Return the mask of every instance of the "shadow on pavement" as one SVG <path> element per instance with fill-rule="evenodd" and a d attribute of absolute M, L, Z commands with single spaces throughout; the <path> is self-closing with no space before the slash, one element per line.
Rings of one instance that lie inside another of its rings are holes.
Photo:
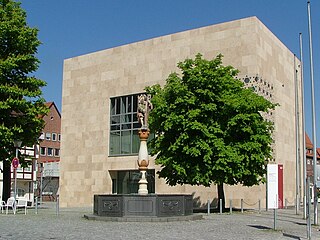
<path fill-rule="evenodd" d="M 297 236 L 289 234 L 283 233 L 283 236 L 286 237 L 293 239 L 299 239 L 300 240 L 301 238 Z"/>
<path fill-rule="evenodd" d="M 248 225 L 248 226 L 262 230 L 269 230 L 272 228 L 264 226 L 260 225 Z"/>

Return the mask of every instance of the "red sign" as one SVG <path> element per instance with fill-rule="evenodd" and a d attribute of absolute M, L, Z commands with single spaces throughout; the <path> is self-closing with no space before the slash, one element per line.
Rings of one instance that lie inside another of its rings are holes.
<path fill-rule="evenodd" d="M 13 157 L 12 164 L 13 168 L 17 169 L 16 168 L 18 167 L 19 163 L 19 159 L 15 157 L 14 159 Z"/>

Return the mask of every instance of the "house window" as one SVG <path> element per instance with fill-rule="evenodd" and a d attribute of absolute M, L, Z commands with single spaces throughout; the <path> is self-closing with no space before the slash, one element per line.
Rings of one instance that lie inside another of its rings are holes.
<path fill-rule="evenodd" d="M 23 170 L 25 172 L 31 172 L 31 170 L 32 170 L 30 166 L 26 167 L 24 167 Z"/>
<path fill-rule="evenodd" d="M 44 140 L 45 138 L 45 134 L 42 132 L 39 138 L 40 140 Z"/>
<path fill-rule="evenodd" d="M 51 133 L 46 133 L 46 140 L 51 140 Z"/>
<path fill-rule="evenodd" d="M 61 156 L 60 155 L 60 149 L 58 149 L 56 148 L 54 152 L 54 156 L 57 157 Z"/>
<path fill-rule="evenodd" d="M 57 141 L 57 134 L 56 133 L 52 133 L 52 141 Z"/>
<path fill-rule="evenodd" d="M 61 134 L 58 134 L 58 140 L 60 143 L 61 139 Z"/>
<path fill-rule="evenodd" d="M 40 147 L 40 154 L 41 156 L 45 156 L 46 154 L 46 147 Z"/>
<path fill-rule="evenodd" d="M 53 148 L 48 148 L 47 151 L 48 151 L 47 154 L 49 156 L 53 156 Z"/>
<path fill-rule="evenodd" d="M 110 99 L 110 134 L 109 155 L 124 155 L 137 154 L 139 150 L 139 143 L 138 130 L 140 127 L 137 117 L 137 109 L 138 94 L 132 95 L 113 98 Z"/>

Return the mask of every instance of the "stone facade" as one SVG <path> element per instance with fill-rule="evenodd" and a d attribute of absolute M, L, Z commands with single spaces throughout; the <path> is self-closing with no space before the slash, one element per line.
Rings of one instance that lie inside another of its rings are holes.
<path fill-rule="evenodd" d="M 248 76 L 246 83 L 255 85 L 258 93 L 280 104 L 269 116 L 275 122 L 274 141 L 274 162 L 284 164 L 284 197 L 293 202 L 295 195 L 295 151 L 295 79 L 300 77 L 299 61 L 295 57 L 280 40 L 255 17 L 238 20 L 200 28 L 133 43 L 65 60 L 64 65 L 62 104 L 62 133 L 60 171 L 60 201 L 61 207 L 69 207 L 92 206 L 94 194 L 110 194 L 112 190 L 110 170 L 131 170 L 138 169 L 137 156 L 109 157 L 110 111 L 110 98 L 143 92 L 145 86 L 156 84 L 163 84 L 170 73 L 177 70 L 176 63 L 187 58 L 193 58 L 198 53 L 203 54 L 204 58 L 211 59 L 220 53 L 224 55 L 223 61 L 224 65 L 231 65 L 240 70 L 239 77 L 244 79 Z M 186 185 L 173 187 L 169 187 L 163 179 L 156 178 L 156 193 L 160 194 L 173 193 L 189 193 L 194 194 L 199 206 L 206 204 L 207 200 L 217 198 L 216 187 L 206 188 Z M 242 198 L 248 203 L 255 203 L 260 199 L 264 207 L 266 196 L 265 184 L 255 187 L 225 186 L 226 199 L 233 199 L 233 206 L 239 206 Z M 149 168 L 158 170 L 151 158 Z"/>

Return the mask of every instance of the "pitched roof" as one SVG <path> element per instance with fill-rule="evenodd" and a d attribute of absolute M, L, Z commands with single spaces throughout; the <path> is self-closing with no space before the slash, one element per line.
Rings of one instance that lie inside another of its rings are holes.
<path fill-rule="evenodd" d="M 45 105 L 50 108 L 53 103 L 54 105 L 54 102 L 46 102 Z"/>
<path fill-rule="evenodd" d="M 307 149 L 312 149 L 313 147 L 313 145 L 308 135 L 309 134 L 305 134 L 306 146 Z"/>
<path fill-rule="evenodd" d="M 56 110 L 60 117 L 61 117 L 61 115 L 59 111 L 54 102 L 46 102 L 45 104 L 49 109 L 53 106 Z"/>
<path fill-rule="evenodd" d="M 313 144 L 310 139 L 308 135 L 306 134 L 305 133 L 306 145 L 306 149 L 313 150 Z M 319 159 L 320 157 L 320 148 L 318 148 L 316 149 L 317 155 L 317 159 Z M 312 157 L 313 155 L 313 154 L 309 152 L 309 154 L 307 151 L 306 155 Z"/>

